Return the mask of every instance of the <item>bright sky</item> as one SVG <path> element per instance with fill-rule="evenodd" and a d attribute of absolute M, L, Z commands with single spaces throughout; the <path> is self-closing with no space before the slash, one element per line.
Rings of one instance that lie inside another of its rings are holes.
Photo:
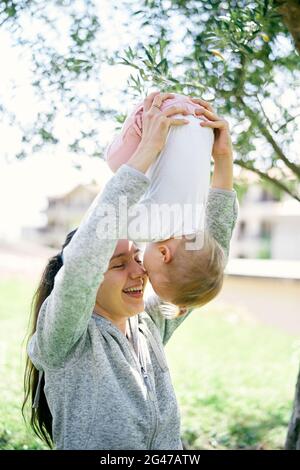
<path fill-rule="evenodd" d="M 11 239 L 18 237 L 22 226 L 40 225 L 46 221 L 40 211 L 46 207 L 47 196 L 64 193 L 80 182 L 88 182 L 95 178 L 100 183 L 109 177 L 110 173 L 102 161 L 68 153 L 67 144 L 70 139 L 70 132 L 76 135 L 76 128 L 78 124 L 74 118 L 74 125 L 65 125 L 63 115 L 59 123 L 60 137 L 65 144 L 57 145 L 50 151 L 45 150 L 28 158 L 22 162 L 14 161 L 14 156 L 20 149 L 20 143 L 22 136 L 19 130 L 10 126 L 6 123 L 0 123 L 1 140 L 0 145 L 0 212 L 1 216 L 0 233 L 0 239 L 7 238 Z M 9 34 L 2 29 L 0 33 L 0 62 L 6 66 L 1 69 L 0 101 L 14 109 L 24 122 L 30 122 L 39 108 L 38 102 L 30 85 L 31 79 L 29 68 L 29 58 L 22 49 L 12 48 Z M 100 86 L 102 92 L 101 101 L 102 106 L 111 106 L 123 112 L 128 112 L 133 104 L 129 99 L 124 105 L 120 104 L 120 98 L 122 90 L 126 89 L 126 81 L 133 69 L 120 65 L 110 66 L 106 64 L 101 64 L 101 72 L 98 83 L 89 85 L 96 96 Z M 122 31 L 121 23 L 124 18 L 121 9 L 112 10 L 110 0 L 102 0 L 97 3 L 101 6 L 101 42 L 110 52 L 117 49 L 122 50 L 126 45 L 123 38 L 129 40 L 139 32 L 134 30 L 130 23 L 131 36 L 128 38 L 128 27 Z M 101 127 L 100 144 L 104 146 L 111 140 L 114 130 L 115 124 L 111 119 L 98 123 Z M 288 90 L 283 89 L 281 99 L 288 105 L 294 98 Z M 266 109 L 271 115 L 275 112 L 271 100 Z M 300 137 L 295 136 L 295 153 L 300 141 Z M 79 171 L 74 168 L 74 164 L 80 164 L 83 170 Z M 278 80 L 284 87 L 284 77 L 278 76 Z M 12 78 L 17 85 L 13 90 L 10 84 Z M 59 46 L 62 53 L 64 46 L 63 41 Z M 30 26 L 25 23 L 26 31 L 30 31 Z M 61 24 L 62 28 L 67 25 Z"/>

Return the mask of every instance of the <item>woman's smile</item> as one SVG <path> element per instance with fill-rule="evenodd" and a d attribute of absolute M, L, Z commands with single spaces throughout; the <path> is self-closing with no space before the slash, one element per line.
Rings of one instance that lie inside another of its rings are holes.
<path fill-rule="evenodd" d="M 143 289 L 144 281 L 143 283 L 138 285 L 129 287 L 123 290 L 122 292 L 132 298 L 141 299 L 143 296 Z"/>
<path fill-rule="evenodd" d="M 132 298 L 141 299 L 143 298 L 143 291 L 134 291 L 128 292 L 130 291 L 125 292 L 123 291 L 124 294 Z"/>

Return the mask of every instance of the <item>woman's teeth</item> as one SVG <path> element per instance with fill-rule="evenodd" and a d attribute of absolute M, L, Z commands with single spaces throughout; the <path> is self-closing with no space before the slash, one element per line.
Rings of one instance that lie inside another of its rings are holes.
<path fill-rule="evenodd" d="M 140 292 L 143 290 L 140 288 L 131 288 L 124 290 L 124 292 Z"/>
<path fill-rule="evenodd" d="M 132 297 L 141 298 L 143 295 L 143 289 L 141 288 L 128 288 L 130 289 L 123 290 L 123 292 Z"/>

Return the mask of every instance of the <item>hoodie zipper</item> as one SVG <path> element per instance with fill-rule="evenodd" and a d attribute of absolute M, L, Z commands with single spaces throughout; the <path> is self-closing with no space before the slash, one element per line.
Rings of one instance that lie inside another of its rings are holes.
<path fill-rule="evenodd" d="M 155 398 L 151 387 L 148 375 L 146 371 L 143 366 L 141 366 L 141 370 L 144 381 L 145 384 L 148 391 L 148 394 L 151 401 L 155 402 Z"/>
<path fill-rule="evenodd" d="M 130 352 L 134 360 L 139 366 L 139 371 L 141 374 L 147 390 L 147 394 L 150 400 L 151 414 L 153 414 L 154 419 L 155 421 L 154 426 L 154 430 L 151 437 L 149 441 L 148 448 L 151 449 L 153 444 L 154 438 L 157 432 L 158 426 L 158 416 L 155 397 L 150 381 L 149 377 L 144 367 L 141 363 L 135 356 L 132 351 L 130 347 L 126 344 L 126 346 Z"/>
<path fill-rule="evenodd" d="M 147 388 L 149 397 L 153 404 L 154 416 L 155 420 L 154 429 L 152 436 L 150 439 L 148 447 L 150 448 L 148 449 L 152 449 L 152 445 L 154 440 L 154 438 L 157 432 L 158 426 L 158 416 L 155 402 L 155 398 L 152 389 L 148 375 L 146 371 L 142 365 L 141 366 L 141 371 L 144 379 L 144 383 L 145 383 Z"/>
<path fill-rule="evenodd" d="M 129 340 L 125 339 L 127 351 L 128 349 L 134 361 L 138 366 L 139 372 L 141 375 L 146 386 L 149 398 L 152 405 L 150 410 L 153 410 L 155 419 L 154 430 L 150 439 L 148 447 L 151 449 L 158 427 L 158 415 L 155 400 L 156 402 L 155 397 L 152 388 L 149 377 L 145 369 L 138 358 L 135 355 L 129 346 L 127 342 Z M 112 328 L 119 333 L 119 330 L 113 325 L 111 325 Z"/>

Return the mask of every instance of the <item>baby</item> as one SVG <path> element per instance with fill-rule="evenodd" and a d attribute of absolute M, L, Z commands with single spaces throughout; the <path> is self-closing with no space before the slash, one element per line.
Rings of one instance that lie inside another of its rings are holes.
<path fill-rule="evenodd" d="M 150 187 L 138 204 L 147 209 L 144 215 L 148 216 L 151 210 L 156 207 L 155 216 L 151 218 L 151 224 L 142 223 L 142 234 L 137 238 L 149 240 L 144 255 L 144 263 L 153 289 L 160 298 L 181 308 L 200 306 L 205 304 L 217 295 L 222 286 L 225 261 L 224 251 L 208 228 L 215 225 L 207 220 L 214 217 L 214 204 L 209 204 L 211 215 L 206 213 L 209 191 L 211 154 L 214 142 L 214 133 L 212 128 L 201 126 L 202 121 L 210 122 L 203 112 L 203 107 L 186 96 L 174 94 L 164 101 L 160 107 L 161 113 L 173 106 L 182 108 L 182 113 L 173 116 L 173 118 L 184 116 L 189 122 L 186 126 L 171 126 L 165 146 L 146 174 L 150 180 Z M 142 138 L 143 126 L 143 101 L 135 107 L 132 113 L 126 120 L 120 133 L 106 149 L 105 156 L 109 167 L 114 171 L 127 162 L 136 150 Z M 172 223 L 159 213 L 162 206 L 172 207 L 175 203 L 177 208 Z M 219 212 L 220 197 L 218 197 L 218 208 L 215 212 Z M 217 225 L 223 221 L 217 221 Z"/>

